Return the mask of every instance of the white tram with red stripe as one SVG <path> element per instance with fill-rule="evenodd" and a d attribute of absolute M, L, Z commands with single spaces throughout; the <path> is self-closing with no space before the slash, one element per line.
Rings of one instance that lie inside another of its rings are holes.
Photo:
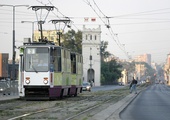
<path fill-rule="evenodd" d="M 24 98 L 29 99 L 56 98 L 66 96 L 78 96 L 76 95 L 82 92 L 82 55 L 77 53 L 72 52 L 69 50 L 60 46 L 57 46 L 50 43 L 40 42 L 42 43 L 24 43 L 24 44 L 20 49 L 20 53 L 19 74 L 19 96 Z"/>

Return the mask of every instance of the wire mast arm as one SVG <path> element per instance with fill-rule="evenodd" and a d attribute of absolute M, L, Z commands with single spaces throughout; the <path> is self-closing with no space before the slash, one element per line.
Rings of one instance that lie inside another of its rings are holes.
<path fill-rule="evenodd" d="M 36 16 L 38 23 L 38 27 L 41 35 L 41 39 L 38 41 L 43 41 L 43 35 L 42 28 L 42 24 L 44 24 L 48 15 L 49 15 L 49 12 L 54 10 L 54 6 L 32 6 L 27 9 L 32 8 L 33 11 L 35 11 Z M 44 19 L 42 17 L 42 11 L 43 9 L 47 10 L 47 13 Z M 40 9 L 39 18 L 38 17 L 38 12 Z"/>

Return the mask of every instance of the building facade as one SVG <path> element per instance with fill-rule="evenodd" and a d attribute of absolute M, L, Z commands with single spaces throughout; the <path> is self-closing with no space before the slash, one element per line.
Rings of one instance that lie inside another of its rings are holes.
<path fill-rule="evenodd" d="M 144 62 L 148 64 L 149 65 L 151 65 L 151 54 L 142 54 L 144 55 L 140 55 L 135 58 L 135 62 Z"/>
<path fill-rule="evenodd" d="M 83 63 L 83 81 L 87 81 L 93 84 L 93 86 L 100 86 L 101 84 L 100 80 L 101 72 L 101 58 L 100 54 L 101 38 L 101 27 L 90 29 L 92 28 L 86 28 L 84 24 L 82 34 L 82 47 Z"/>
<path fill-rule="evenodd" d="M 146 68 L 144 64 L 135 64 L 135 68 L 136 72 L 134 76 L 136 80 L 137 79 L 140 80 L 144 80 L 145 78 L 146 72 Z"/>
<path fill-rule="evenodd" d="M 57 33 L 57 31 L 55 30 L 43 30 L 43 38 L 49 41 L 54 42 L 57 46 L 58 44 L 58 38 L 59 40 Z M 40 32 L 41 31 L 35 30 L 34 33 L 34 41 L 37 41 L 38 42 L 41 37 Z"/>
<path fill-rule="evenodd" d="M 167 57 L 166 62 L 164 66 L 164 78 L 167 84 L 170 86 L 170 54 L 168 54 Z"/>

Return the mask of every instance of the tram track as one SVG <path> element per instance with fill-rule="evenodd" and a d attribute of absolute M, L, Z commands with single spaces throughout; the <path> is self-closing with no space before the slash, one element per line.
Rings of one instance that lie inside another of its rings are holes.
<path fill-rule="evenodd" d="M 71 101 L 76 99 L 71 98 L 73 100 L 70 100 L 70 98 L 66 99 L 65 101 L 64 99 L 65 103 L 69 103 L 67 104 L 65 104 L 65 106 L 61 108 L 56 107 L 50 108 L 44 110 L 40 110 L 35 112 L 28 113 L 21 116 L 15 117 L 11 119 L 8 120 L 15 120 L 16 118 L 29 119 L 35 118 L 39 119 L 41 116 L 41 119 L 46 117 L 47 116 L 49 117 L 49 115 L 45 115 L 43 114 L 46 113 L 51 113 L 49 114 L 55 113 L 55 115 L 55 116 L 59 116 L 56 113 L 60 113 L 59 114 L 63 112 L 64 110 L 65 115 L 60 115 L 63 117 L 58 118 L 58 117 L 55 119 L 68 119 L 68 120 L 83 114 L 84 113 L 89 112 L 89 111 L 97 108 L 103 104 L 109 102 L 114 101 L 112 96 L 110 97 L 108 97 L 110 93 L 108 91 L 108 94 L 102 94 L 104 95 L 99 94 L 99 96 L 92 95 L 85 99 L 81 100 L 77 102 L 71 103 L 73 102 Z M 74 108 L 81 108 L 79 110 L 77 109 L 75 112 Z M 51 119 L 55 117 L 51 117 L 49 118 Z M 120 93 L 119 96 L 121 96 Z M 114 98 L 116 98 L 115 95 Z M 65 114 L 68 113 L 70 114 Z M 118 101 L 118 98 L 117 99 Z"/>
<path fill-rule="evenodd" d="M 82 116 L 83 114 L 87 114 L 88 112 L 93 111 L 93 110 L 98 108 L 102 106 L 102 105 L 109 102 L 112 102 L 110 101 L 114 99 L 110 99 L 108 100 L 103 102 L 99 104 L 97 104 L 93 106 L 92 106 L 89 108 L 82 111 L 77 114 L 74 115 L 70 117 L 65 119 L 66 120 L 71 120 L 78 117 Z M 108 107 L 108 106 L 107 105 L 107 107 Z M 94 115 L 94 114 L 93 113 L 93 115 Z"/>
<path fill-rule="evenodd" d="M 53 110 L 53 109 L 55 110 L 58 111 L 64 108 L 56 108 L 56 107 L 44 108 L 44 109 L 41 109 L 37 111 L 34 111 L 34 112 L 29 112 L 29 113 L 26 113 L 15 117 L 13 117 L 7 120 L 16 120 L 16 119 L 24 118 L 24 117 L 30 116 L 35 114 L 42 113 L 50 110 Z M 62 100 L 65 101 L 66 103 L 68 103 L 68 100 Z M 74 106 L 74 104 L 71 105 L 71 106 L 69 106 L 69 107 L 73 107 Z M 86 100 L 81 100 L 81 102 Z M 57 103 L 56 103 L 57 104 Z M 76 103 L 75 103 L 76 104 Z M 68 106 L 67 106 L 68 107 Z"/>
<path fill-rule="evenodd" d="M 124 95 L 120 94 L 122 95 L 119 94 L 118 96 L 112 97 L 108 99 L 106 99 L 98 104 L 97 104 L 94 106 L 89 107 L 89 108 L 82 111 L 81 112 L 70 117 L 65 119 L 66 120 L 75 120 L 73 119 L 78 120 L 79 120 L 88 119 L 86 118 L 90 119 L 92 119 L 90 118 L 99 112 L 109 107 L 109 106 L 114 104 L 117 103 L 117 102 L 125 97 L 126 97 L 127 94 L 122 94 Z"/>
<path fill-rule="evenodd" d="M 84 117 L 91 116 L 95 114 L 99 111 L 106 108 L 110 105 L 115 103 L 122 99 L 129 94 L 129 90 L 128 87 L 122 89 L 110 91 L 90 92 L 85 92 L 76 97 L 67 97 L 61 100 L 45 101 L 25 101 L 19 100 L 19 102 L 18 101 L 14 101 L 10 103 L 13 106 L 18 103 L 21 102 L 20 106 L 13 107 L 14 108 L 10 109 L 10 105 L 9 104 L 7 108 L 1 109 L 0 117 L 1 116 L 6 120 L 14 120 L 23 119 L 21 120 L 30 119 L 54 119 L 71 120 L 75 118 Z M 2 104 L 0 104 L 1 108 Z M 6 113 L 6 116 L 5 114 L 1 113 Z"/>

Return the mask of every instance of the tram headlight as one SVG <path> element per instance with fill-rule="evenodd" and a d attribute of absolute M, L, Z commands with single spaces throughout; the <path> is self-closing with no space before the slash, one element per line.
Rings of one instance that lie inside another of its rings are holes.
<path fill-rule="evenodd" d="M 30 83 L 30 77 L 26 77 L 25 79 L 25 83 L 28 84 Z"/>
<path fill-rule="evenodd" d="M 48 84 L 48 77 L 44 77 L 44 82 L 43 80 L 44 84 Z"/>
<path fill-rule="evenodd" d="M 45 85 L 46 84 L 48 83 L 48 80 L 45 80 L 43 81 Z"/>
<path fill-rule="evenodd" d="M 29 84 L 30 82 L 30 80 L 25 80 L 26 84 Z"/>

